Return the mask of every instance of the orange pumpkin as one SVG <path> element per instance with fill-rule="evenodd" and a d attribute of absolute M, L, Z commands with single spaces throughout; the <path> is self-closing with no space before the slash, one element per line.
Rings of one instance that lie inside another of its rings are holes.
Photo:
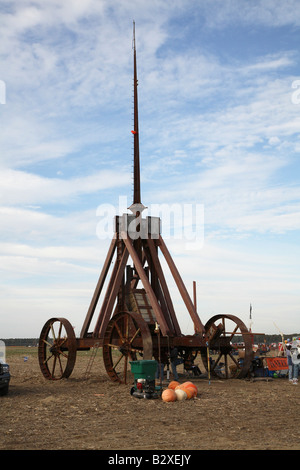
<path fill-rule="evenodd" d="M 182 384 L 184 387 L 188 387 L 193 389 L 194 391 L 194 396 L 197 396 L 198 392 L 198 389 L 196 385 L 191 382 L 184 382 L 186 383 Z"/>
<path fill-rule="evenodd" d="M 169 390 L 170 389 L 176 390 L 175 389 L 179 384 L 180 386 L 179 382 L 175 381 L 171 381 L 168 386 Z"/>
<path fill-rule="evenodd" d="M 185 392 L 187 396 L 187 400 L 188 399 L 194 398 L 195 394 L 195 392 L 193 388 L 189 387 L 182 387 L 181 390 Z"/>
<path fill-rule="evenodd" d="M 176 395 L 174 390 L 169 388 L 168 388 L 164 390 L 162 394 L 162 400 L 166 402 L 172 402 L 176 401 Z"/>
<path fill-rule="evenodd" d="M 182 388 L 186 387 L 185 383 L 183 384 L 179 384 L 175 387 L 175 391 L 177 389 L 184 389 Z"/>
<path fill-rule="evenodd" d="M 190 385 L 194 385 L 192 382 L 188 381 L 187 381 L 182 384 L 182 385 L 186 386 Z"/>

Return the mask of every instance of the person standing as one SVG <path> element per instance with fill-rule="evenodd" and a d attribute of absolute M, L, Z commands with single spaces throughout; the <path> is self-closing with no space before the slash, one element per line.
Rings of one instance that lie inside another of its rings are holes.
<path fill-rule="evenodd" d="M 289 381 L 296 385 L 298 384 L 299 366 L 300 346 L 300 342 L 299 340 L 295 340 L 291 343 L 287 343 L 286 348 L 286 355 L 288 364 L 289 372 Z"/>
<path fill-rule="evenodd" d="M 292 382 L 293 380 L 293 364 L 291 354 L 291 344 L 289 343 L 287 344 L 286 345 L 286 354 L 288 366 L 288 373 L 289 381 Z"/>
<path fill-rule="evenodd" d="M 177 365 L 181 364 L 183 363 L 183 359 L 178 357 L 178 350 L 175 346 L 170 352 L 170 361 L 174 380 L 178 381 Z"/>
<path fill-rule="evenodd" d="M 299 368 L 300 358 L 300 341 L 296 339 L 294 339 L 291 345 L 290 351 L 292 364 L 292 383 L 295 385 L 299 384 L 298 383 Z"/>

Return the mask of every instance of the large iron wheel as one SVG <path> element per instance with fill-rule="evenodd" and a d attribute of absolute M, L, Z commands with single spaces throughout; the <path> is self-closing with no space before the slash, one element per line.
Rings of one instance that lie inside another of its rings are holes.
<path fill-rule="evenodd" d="M 252 340 L 250 332 L 242 321 L 234 315 L 219 314 L 211 318 L 205 325 L 205 331 L 208 331 L 214 323 L 220 320 L 223 327 L 223 331 L 217 339 L 213 339 L 208 346 L 213 355 L 203 348 L 201 351 L 202 360 L 205 367 L 208 372 L 217 377 L 226 379 L 233 378 L 242 378 L 246 377 L 250 369 L 253 357 Z M 244 343 L 240 356 L 236 355 L 238 351 L 232 345 L 237 342 Z M 208 357 L 209 359 L 209 367 L 208 364 Z"/>
<path fill-rule="evenodd" d="M 68 378 L 71 374 L 75 365 L 77 348 L 75 334 L 72 325 L 64 318 L 52 318 L 46 322 L 41 332 L 38 349 L 39 364 L 42 372 L 45 378 L 51 380 L 58 380 L 64 378 Z"/>
<path fill-rule="evenodd" d="M 152 339 L 150 331 L 147 324 L 140 315 L 132 312 L 122 312 L 113 316 L 109 322 L 104 335 L 103 346 L 103 359 L 106 370 L 111 380 L 121 383 L 128 383 L 128 379 L 130 372 L 130 367 L 129 360 L 138 360 L 138 358 L 148 360 L 152 360 Z"/>

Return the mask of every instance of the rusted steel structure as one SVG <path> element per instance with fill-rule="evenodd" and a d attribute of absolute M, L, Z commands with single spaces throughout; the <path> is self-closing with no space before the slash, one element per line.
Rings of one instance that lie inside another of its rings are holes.
<path fill-rule="evenodd" d="M 233 377 L 241 378 L 247 376 L 252 360 L 252 344 L 251 335 L 244 323 L 236 316 L 225 314 L 214 315 L 205 325 L 201 321 L 196 309 L 196 297 L 194 289 L 194 302 L 191 298 L 161 234 L 161 219 L 156 217 L 143 217 L 142 213 L 145 208 L 141 202 L 138 113 L 138 89 L 135 32 L 135 25 L 133 25 L 134 113 L 134 127 L 132 131 L 134 142 L 134 180 L 133 203 L 129 208 L 132 214 L 123 214 L 115 218 L 115 231 L 79 337 L 76 337 L 72 325 L 67 319 L 58 317 L 49 319 L 42 329 L 39 342 L 39 363 L 42 372 L 46 379 L 55 380 L 69 377 L 75 365 L 77 351 L 101 347 L 103 352 L 103 360 L 109 377 L 116 382 L 127 383 L 130 360 L 151 359 L 166 363 L 171 349 L 176 347 L 187 369 L 199 352 L 206 368 L 224 378 Z M 194 326 L 194 334 L 189 335 L 182 334 L 161 262 L 161 255 L 165 260 Z M 242 362 L 235 357 L 232 344 L 236 335 L 245 343 L 245 354 Z M 208 349 L 214 349 L 218 358 L 208 367 Z M 99 311 L 97 319 L 94 318 L 97 307 Z"/>

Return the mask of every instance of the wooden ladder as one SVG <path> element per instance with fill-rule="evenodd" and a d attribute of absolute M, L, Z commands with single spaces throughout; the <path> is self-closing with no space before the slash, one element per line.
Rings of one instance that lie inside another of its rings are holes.
<path fill-rule="evenodd" d="M 90 355 L 89 361 L 87 365 L 87 367 L 84 375 L 86 379 L 87 379 L 89 375 L 93 364 L 97 353 L 100 345 L 100 342 L 96 342 L 93 347 L 92 350 L 91 357 Z"/>

